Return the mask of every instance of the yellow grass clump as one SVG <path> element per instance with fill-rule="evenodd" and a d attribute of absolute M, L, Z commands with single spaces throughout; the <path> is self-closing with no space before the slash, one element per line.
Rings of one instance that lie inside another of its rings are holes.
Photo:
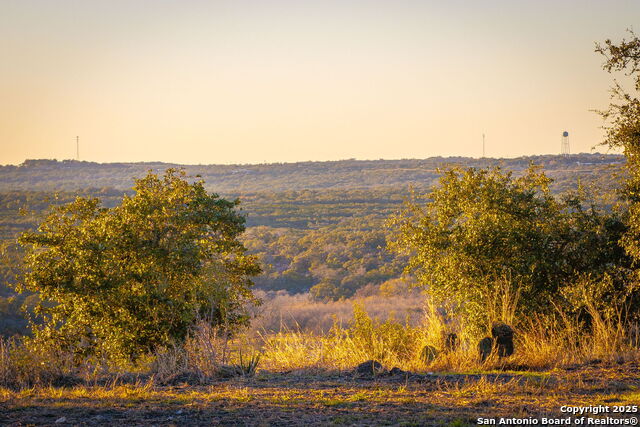
<path fill-rule="evenodd" d="M 399 322 L 391 318 L 383 322 L 370 317 L 361 305 L 355 304 L 353 319 L 346 327 L 336 322 L 329 333 L 320 335 L 301 330 L 287 330 L 262 335 L 263 368 L 276 371 L 311 370 L 348 370 L 367 360 L 376 360 L 388 369 L 394 367 L 413 372 L 453 372 L 488 371 L 496 369 L 519 369 L 544 370 L 597 360 L 612 361 L 626 361 L 640 354 L 634 333 L 638 326 L 624 321 L 623 314 L 607 315 L 591 307 L 589 313 L 593 321 L 587 325 L 559 310 L 556 315 L 538 316 L 519 323 L 511 323 L 515 330 L 515 355 L 500 360 L 495 354 L 481 364 L 477 344 L 481 337 L 476 329 L 467 327 L 460 319 L 452 320 L 432 303 L 425 303 L 422 324 L 414 326 Z M 445 343 L 446 335 L 454 332 L 458 338 L 458 346 L 454 349 L 447 349 Z M 434 355 L 425 358 L 424 347 L 429 346 L 436 350 Z"/>

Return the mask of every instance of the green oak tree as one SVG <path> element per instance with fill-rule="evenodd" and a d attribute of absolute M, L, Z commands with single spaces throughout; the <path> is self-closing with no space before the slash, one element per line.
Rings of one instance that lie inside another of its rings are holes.
<path fill-rule="evenodd" d="M 389 221 L 396 233 L 390 243 L 391 248 L 410 257 L 406 271 L 416 275 L 419 284 L 440 304 L 445 304 L 464 316 L 471 325 L 481 327 L 510 311 L 510 317 L 520 317 L 549 310 L 562 299 L 561 289 L 583 274 L 593 278 L 616 273 L 625 256 L 616 243 L 625 230 L 616 214 L 601 214 L 593 206 L 585 206 L 579 193 L 558 200 L 549 193 L 550 179 L 532 166 L 522 176 L 516 177 L 499 169 L 448 169 L 441 177 L 437 186 L 421 200 L 418 196 L 407 202 L 405 209 Z M 619 279 L 614 285 L 623 286 Z"/>
<path fill-rule="evenodd" d="M 36 231 L 23 233 L 19 240 L 26 248 L 25 273 L 17 288 L 37 293 L 43 301 L 36 311 L 42 320 L 33 324 L 35 341 L 51 341 L 78 354 L 100 354 L 116 360 L 131 360 L 155 348 L 181 342 L 197 320 L 205 320 L 214 324 L 237 325 L 247 320 L 245 309 L 248 304 L 257 302 L 252 294 L 250 277 L 259 273 L 260 269 L 254 258 L 245 254 L 245 249 L 238 239 L 244 228 L 245 219 L 237 210 L 238 201 L 229 201 L 207 192 L 202 182 L 189 183 L 184 172 L 168 169 L 163 177 L 151 173 L 136 182 L 133 195 L 124 197 L 121 204 L 112 208 L 102 208 L 99 199 L 79 197 L 72 202 L 52 209 Z"/>
<path fill-rule="evenodd" d="M 625 165 L 627 173 L 625 184 L 620 192 L 626 207 L 625 225 L 627 229 L 620 241 L 626 252 L 634 260 L 633 276 L 628 285 L 631 296 L 626 303 L 630 317 L 640 318 L 640 270 L 637 264 L 640 260 L 640 39 L 633 31 L 629 31 L 629 39 L 622 39 L 618 44 L 608 39 L 602 44 L 596 44 L 596 51 L 605 57 L 602 69 L 617 76 L 611 89 L 611 103 L 606 109 L 598 112 L 605 121 L 605 138 L 603 144 L 615 149 L 622 149 L 626 159 Z"/>
<path fill-rule="evenodd" d="M 640 260 L 640 38 L 630 31 L 631 38 L 616 44 L 610 40 L 606 40 L 603 44 L 596 44 L 596 51 L 605 57 L 603 68 L 610 73 L 622 73 L 624 81 L 615 81 L 611 91 L 612 102 L 607 109 L 599 112 L 606 122 L 605 128 L 606 134 L 604 144 L 614 148 L 621 148 L 626 158 L 626 165 L 628 176 L 622 194 L 629 203 L 629 207 L 627 223 L 629 229 L 623 240 L 623 245 L 628 252 L 636 261 Z"/>

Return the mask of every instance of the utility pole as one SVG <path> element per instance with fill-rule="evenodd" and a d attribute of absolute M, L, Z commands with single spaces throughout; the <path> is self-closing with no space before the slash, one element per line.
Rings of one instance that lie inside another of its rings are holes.
<path fill-rule="evenodd" d="M 485 135 L 483 132 L 482 137 L 482 156 L 484 159 L 485 155 Z"/>
<path fill-rule="evenodd" d="M 76 160 L 79 161 L 79 136 L 76 136 Z"/>

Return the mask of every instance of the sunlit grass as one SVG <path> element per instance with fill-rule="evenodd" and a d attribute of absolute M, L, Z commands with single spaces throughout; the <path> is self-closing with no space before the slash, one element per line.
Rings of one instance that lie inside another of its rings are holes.
<path fill-rule="evenodd" d="M 471 338 L 464 341 L 453 351 L 446 351 L 438 338 L 443 336 L 444 330 L 434 333 L 434 328 L 411 327 L 397 323 L 395 327 L 390 327 L 389 322 L 383 323 L 370 322 L 332 330 L 332 333 L 320 336 L 304 331 L 286 331 L 263 336 L 263 359 L 262 368 L 274 371 L 296 371 L 311 372 L 348 370 L 365 361 L 373 359 L 380 362 L 388 369 L 395 367 L 411 372 L 441 374 L 451 373 L 482 374 L 491 373 L 522 374 L 533 377 L 543 377 L 547 375 L 540 372 L 596 360 L 621 362 L 637 358 L 640 351 L 620 337 L 620 328 L 611 326 L 607 335 L 605 330 L 575 332 L 578 329 L 565 329 L 545 324 L 542 319 L 518 330 L 515 338 L 516 354 L 503 360 L 491 356 L 485 363 L 480 363 L 477 348 Z M 437 357 L 427 362 L 419 355 L 423 345 L 433 345 L 438 351 Z M 618 345 L 612 346 L 609 341 L 606 347 L 598 343 L 607 341 L 607 336 Z"/>
<path fill-rule="evenodd" d="M 241 368 L 249 361 L 256 361 L 258 381 L 271 381 L 269 375 L 279 373 L 302 375 L 329 374 L 352 375 L 355 366 L 371 359 L 380 362 L 387 371 L 394 367 L 405 371 L 405 376 L 412 374 L 428 375 L 435 379 L 449 375 L 488 375 L 525 377 L 532 387 L 543 386 L 555 370 L 597 362 L 618 363 L 638 359 L 640 352 L 625 336 L 626 325 L 619 320 L 602 318 L 590 331 L 566 319 L 564 324 L 555 323 L 547 318 L 537 318 L 515 328 L 515 355 L 502 359 L 492 356 L 485 363 L 480 362 L 476 345 L 477 336 L 458 325 L 459 343 L 458 348 L 446 350 L 443 339 L 451 329 L 433 307 L 426 306 L 422 325 L 412 325 L 392 319 L 381 321 L 371 318 L 362 307 L 355 305 L 353 320 L 345 325 L 337 322 L 327 334 L 316 334 L 308 331 L 292 330 L 254 335 L 250 331 L 230 337 L 210 327 L 195 329 L 185 345 L 164 349 L 148 355 L 129 367 L 98 365 L 91 361 L 73 366 L 70 362 L 72 355 L 56 352 L 48 353 L 37 352 L 19 343 L 0 340 L 0 385 L 30 393 L 34 385 L 47 386 L 61 378 L 66 384 L 111 384 L 110 391 L 120 384 L 138 380 L 131 392 L 144 394 L 150 387 L 184 380 L 204 384 L 224 375 L 250 377 L 257 373 Z M 427 345 L 433 347 L 436 353 L 432 359 L 425 359 L 422 349 Z"/>

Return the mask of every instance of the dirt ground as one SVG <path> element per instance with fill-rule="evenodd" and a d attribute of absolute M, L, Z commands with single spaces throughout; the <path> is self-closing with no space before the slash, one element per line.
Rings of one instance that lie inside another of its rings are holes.
<path fill-rule="evenodd" d="M 450 426 L 487 425 L 493 420 L 495 424 L 562 425 L 567 424 L 549 424 L 549 419 L 574 425 L 633 425 L 640 415 L 633 407 L 640 404 L 640 364 L 634 362 L 614 365 L 594 364 L 547 372 L 509 372 L 474 374 L 447 374 L 415 375 L 403 373 L 397 375 L 357 376 L 351 372 L 331 374 L 261 373 L 253 378 L 237 378 L 204 385 L 197 385 L 178 381 L 171 385 L 154 385 L 151 381 L 117 385 L 50 387 L 16 390 L 0 389 L 0 424 L 11 426 L 44 425 L 65 426 L 69 425 L 174 426 L 194 425 L 265 426 L 294 425 L 299 426 L 350 425 Z M 563 406 L 587 408 L 602 404 L 599 414 L 588 413 L 573 415 L 563 411 Z"/>

